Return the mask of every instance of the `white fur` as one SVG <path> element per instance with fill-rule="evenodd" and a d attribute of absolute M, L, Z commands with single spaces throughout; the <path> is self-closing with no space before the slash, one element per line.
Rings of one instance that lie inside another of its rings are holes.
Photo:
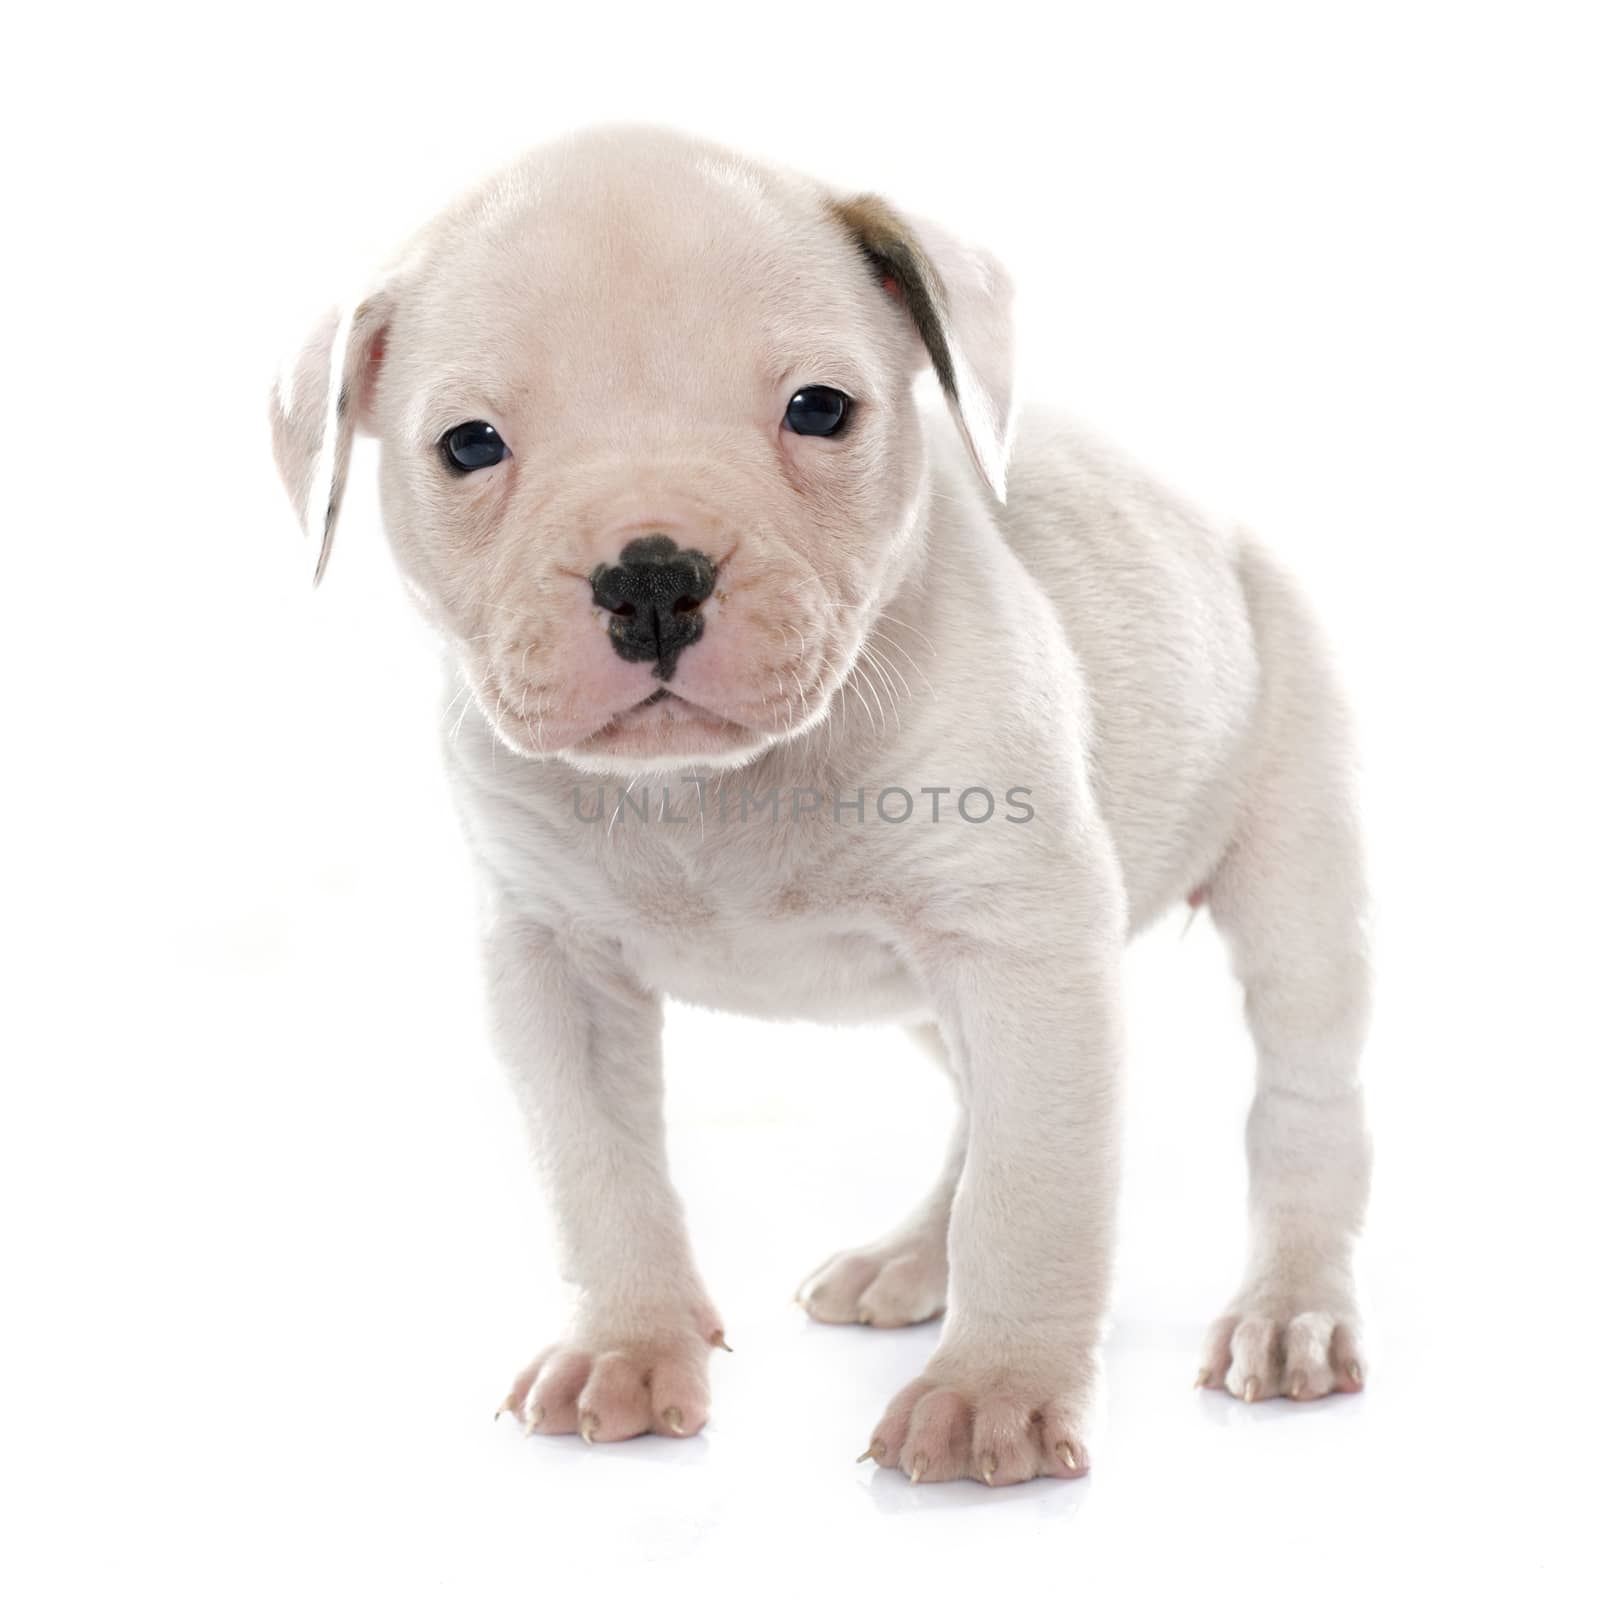
<path fill-rule="evenodd" d="M 385 523 L 412 592 L 451 648 L 443 746 L 486 890 L 486 955 L 496 1040 L 524 1102 L 580 1303 L 576 1325 L 522 1374 L 507 1403 L 533 1428 L 603 1439 L 698 1429 L 707 1414 L 706 1355 L 721 1323 L 694 1265 L 662 1145 L 660 1022 L 664 994 L 772 1018 L 892 1019 L 911 1027 L 956 1078 L 965 1112 L 941 1183 L 897 1231 L 826 1263 L 802 1288 L 814 1316 L 896 1325 L 948 1310 L 937 1353 L 869 1435 L 875 1460 L 920 1478 L 1078 1475 L 1110 1273 L 1121 1092 L 1120 958 L 1125 940 L 1183 897 L 1203 893 L 1234 954 L 1260 1061 L 1249 1126 L 1251 1266 L 1207 1348 L 1203 1380 L 1245 1398 L 1312 1397 L 1362 1382 L 1350 1254 L 1365 1204 L 1368 1160 L 1357 1069 L 1367 1014 L 1363 881 L 1345 712 L 1305 603 L 1252 537 L 1211 521 L 1050 411 L 1012 406 L 1009 279 L 996 261 L 928 222 L 906 223 L 937 275 L 958 390 L 948 410 L 921 405 L 912 382 L 928 362 L 899 297 L 886 293 L 813 181 L 659 129 L 599 128 L 534 152 L 431 223 L 354 317 L 319 330 L 275 409 L 277 458 L 324 556 L 354 424 L 380 435 Z M 643 664 L 619 662 L 581 577 L 652 524 L 723 560 L 726 578 L 660 712 L 630 711 L 654 685 Z M 863 401 L 849 436 L 807 441 L 777 430 L 786 391 L 830 381 Z M 434 443 L 452 422 L 483 416 L 512 443 L 512 460 L 461 480 L 442 473 Z M 722 816 L 719 798 L 750 791 L 853 796 L 861 787 L 868 815 Z M 914 792 L 916 820 L 878 821 L 872 797 L 893 785 Z M 950 815 L 970 787 L 997 797 L 987 823 Z M 619 798 L 628 783 L 651 794 L 649 823 Z M 351 393 L 343 421 L 307 397 Z M 1032 819 L 1006 821 L 1008 792 L 1022 790 Z M 921 788 L 946 787 L 938 823 Z"/>

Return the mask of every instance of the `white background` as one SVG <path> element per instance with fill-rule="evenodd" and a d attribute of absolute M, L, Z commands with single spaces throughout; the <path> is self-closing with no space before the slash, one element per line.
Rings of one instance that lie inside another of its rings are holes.
<path fill-rule="evenodd" d="M 7 26 L 4 94 L 7 840 L 3 1502 L 0 1574 L 11 1594 L 621 1594 L 648 1580 L 693 1593 L 1320 1593 L 1441 1580 L 1568 1595 L 1582 1583 L 1596 1488 L 1594 1226 L 1597 403 L 1596 52 L 1581 6 L 1039 7 L 846 5 L 38 9 Z M 1373 1347 L 1368 1393 L 1311 1407 L 1241 1405 L 1189 1389 L 1201 1335 L 1240 1267 L 1248 1045 L 1212 929 L 1163 924 L 1129 954 L 1131 1089 L 1120 1285 L 1088 1481 L 923 1488 L 850 1462 L 937 1334 L 810 1327 L 788 1297 L 817 1260 L 892 1221 L 933 1169 L 948 1108 L 940 1083 L 894 1034 L 778 1028 L 674 1011 L 668 1041 L 673 1158 L 736 1355 L 715 1358 L 713 1423 L 700 1440 L 590 1448 L 489 1422 L 511 1375 L 561 1320 L 541 1205 L 480 1019 L 467 868 L 433 753 L 434 661 L 388 567 L 363 445 L 335 561 L 319 594 L 269 462 L 265 391 L 284 349 L 397 238 L 501 156 L 569 127 L 619 117 L 668 122 L 882 193 L 989 243 L 1020 280 L 1028 390 L 1060 398 L 1194 495 L 1263 529 L 1321 601 L 1363 719 L 1382 987 L 1368 1066 L 1379 1168 L 1363 1267 Z"/>

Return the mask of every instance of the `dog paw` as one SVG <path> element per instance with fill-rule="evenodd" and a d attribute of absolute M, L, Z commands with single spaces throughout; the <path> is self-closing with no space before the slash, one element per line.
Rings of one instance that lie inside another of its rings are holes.
<path fill-rule="evenodd" d="M 1196 1386 L 1220 1389 L 1248 1402 L 1280 1396 L 1303 1401 L 1316 1400 L 1334 1392 L 1358 1392 L 1364 1385 L 1366 1368 L 1354 1317 L 1319 1309 L 1290 1310 L 1247 1305 L 1216 1320 L 1207 1337 Z"/>
<path fill-rule="evenodd" d="M 895 1328 L 926 1321 L 944 1310 L 948 1268 L 943 1235 L 914 1237 L 836 1254 L 802 1283 L 796 1297 L 811 1318 L 826 1323 L 858 1323 L 880 1328 Z"/>
<path fill-rule="evenodd" d="M 892 1400 L 861 1458 L 904 1473 L 914 1484 L 970 1477 L 993 1487 L 1019 1483 L 1038 1477 L 1077 1478 L 1090 1467 L 1081 1424 L 1087 1384 L 1069 1369 L 1053 1372 L 978 1365 L 937 1354 L 921 1378 L 901 1390 Z"/>
<path fill-rule="evenodd" d="M 519 1420 L 528 1434 L 578 1434 L 588 1443 L 615 1442 L 649 1432 L 682 1437 L 699 1433 L 707 1420 L 709 1395 L 707 1372 L 711 1345 L 727 1348 L 719 1329 L 712 1336 L 674 1331 L 656 1336 L 609 1338 L 602 1333 L 588 1333 L 546 1349 L 520 1373 L 496 1416 L 509 1412 Z"/>

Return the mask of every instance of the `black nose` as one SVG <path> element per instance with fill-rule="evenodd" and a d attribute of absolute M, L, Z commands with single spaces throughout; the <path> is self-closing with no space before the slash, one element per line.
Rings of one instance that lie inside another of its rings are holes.
<path fill-rule="evenodd" d="M 598 566 L 590 577 L 595 603 L 612 614 L 608 632 L 614 648 L 626 661 L 654 661 L 653 674 L 664 681 L 671 679 L 681 653 L 702 636 L 706 621 L 699 608 L 714 590 L 716 567 L 707 557 L 696 550 L 680 550 L 671 538 L 661 533 L 631 540 L 622 550 L 618 564 Z"/>

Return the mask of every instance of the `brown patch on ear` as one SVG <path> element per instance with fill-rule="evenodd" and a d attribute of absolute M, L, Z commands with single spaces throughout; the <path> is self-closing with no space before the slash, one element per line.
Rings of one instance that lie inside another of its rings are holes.
<path fill-rule="evenodd" d="M 365 420 L 364 425 L 369 427 L 377 384 L 385 354 L 388 340 L 388 328 L 385 324 L 372 338 L 363 370 L 360 394 L 360 415 Z"/>
<path fill-rule="evenodd" d="M 942 388 L 952 401 L 959 401 L 954 366 L 945 329 L 947 317 L 947 295 L 938 272 L 917 241 L 911 228 L 884 198 L 868 193 L 830 201 L 830 210 L 845 225 L 872 270 L 874 278 L 907 306 Z"/>

